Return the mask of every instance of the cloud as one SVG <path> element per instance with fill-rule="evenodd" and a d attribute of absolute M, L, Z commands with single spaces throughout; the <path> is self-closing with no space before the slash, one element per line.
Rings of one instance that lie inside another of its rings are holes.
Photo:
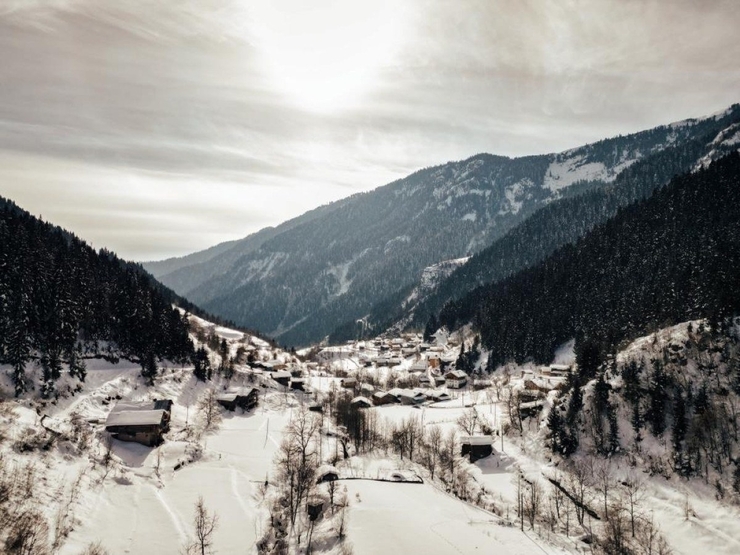
<path fill-rule="evenodd" d="M 336 0 L 315 0 L 311 15 L 299 0 L 237 2 L 230 0 L 149 1 L 77 0 L 7 0 L 0 5 L 0 192 L 91 240 L 134 258 L 153 258 L 189 252 L 272 225 L 328 201 L 384 184 L 416 169 L 485 151 L 508 155 L 557 151 L 608 136 L 712 112 L 738 101 L 740 42 L 735 39 L 740 17 L 734 1 L 646 0 L 413 0 L 396 12 L 396 3 L 343 3 L 336 9 Z M 343 73 L 354 70 L 358 79 L 343 89 Z M 311 43 L 321 28 L 342 30 Z"/>

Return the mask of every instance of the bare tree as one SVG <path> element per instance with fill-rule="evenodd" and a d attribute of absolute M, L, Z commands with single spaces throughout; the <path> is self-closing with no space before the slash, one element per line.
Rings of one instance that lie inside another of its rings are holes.
<path fill-rule="evenodd" d="M 431 478 L 434 479 L 436 470 L 439 464 L 441 448 L 442 448 L 443 438 L 441 428 L 437 425 L 435 425 L 430 428 L 427 436 L 426 465 L 430 472 Z"/>
<path fill-rule="evenodd" d="M 202 428 L 203 432 L 209 432 L 217 429 L 222 419 L 221 410 L 217 400 L 218 396 L 214 388 L 209 388 L 200 398 L 197 405 L 198 411 L 198 415 Z"/>
<path fill-rule="evenodd" d="M 206 507 L 201 495 L 196 502 L 193 523 L 195 538 L 186 548 L 187 555 L 204 555 L 212 553 L 213 539 L 214 532 L 218 525 L 218 516 L 215 512 L 210 513 Z"/>
<path fill-rule="evenodd" d="M 90 543 L 80 555 L 109 555 L 107 550 L 102 546 L 101 542 L 97 541 L 99 542 Z"/>
<path fill-rule="evenodd" d="M 276 457 L 278 481 L 282 488 L 285 504 L 292 527 L 295 527 L 299 509 L 307 498 L 311 490 L 315 485 L 315 476 L 318 465 L 317 446 L 319 427 L 319 420 L 304 406 L 294 417 L 286 428 L 285 433 Z"/>
<path fill-rule="evenodd" d="M 478 426 L 479 416 L 477 411 L 474 407 L 463 412 L 457 420 L 457 424 L 465 434 L 473 436 Z"/>
<path fill-rule="evenodd" d="M 635 476 L 630 474 L 621 484 L 621 488 L 626 508 L 630 518 L 631 536 L 634 538 L 636 534 L 636 515 L 637 507 L 644 497 L 645 493 L 644 482 Z"/>
<path fill-rule="evenodd" d="M 449 474 L 449 478 L 453 481 L 458 460 L 459 447 L 457 435 L 455 429 L 450 429 L 448 433 L 444 438 L 441 451 L 440 452 L 440 461 L 443 467 Z"/>
<path fill-rule="evenodd" d="M 612 475 L 611 462 L 608 460 L 601 460 L 596 466 L 594 476 L 596 489 L 602 496 L 604 510 L 603 517 L 605 521 L 610 519 L 608 502 L 609 500 L 609 493 L 613 484 Z"/>
<path fill-rule="evenodd" d="M 530 526 L 533 530 L 536 520 L 540 513 L 540 507 L 543 493 L 542 488 L 537 480 L 527 481 L 529 488 L 528 494 L 525 499 L 525 513 L 529 521 Z"/>
<path fill-rule="evenodd" d="M 589 489 L 591 484 L 592 470 L 587 463 L 577 462 L 574 466 L 572 472 L 568 474 L 567 485 L 568 489 L 574 502 L 577 520 L 580 525 L 584 525 L 584 518 L 586 511 L 586 505 L 588 501 Z"/>
<path fill-rule="evenodd" d="M 22 555 L 44 555 L 49 552 L 47 546 L 48 544 L 49 530 L 45 519 L 39 512 L 32 510 L 24 510 L 14 517 L 4 543 L 4 553 Z"/>

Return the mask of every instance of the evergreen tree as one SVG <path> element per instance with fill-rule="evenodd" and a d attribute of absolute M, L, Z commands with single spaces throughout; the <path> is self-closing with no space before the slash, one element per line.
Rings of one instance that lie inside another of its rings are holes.
<path fill-rule="evenodd" d="M 433 335 L 439 328 L 438 322 L 435 314 L 433 313 L 429 318 L 425 327 L 423 337 L 424 341 L 427 342 L 431 341 L 433 339 Z"/>
<path fill-rule="evenodd" d="M 688 475 L 689 471 L 688 464 L 688 459 L 685 455 L 684 448 L 684 442 L 687 430 L 687 423 L 686 406 L 684 398 L 680 390 L 677 387 L 674 392 L 673 405 L 673 420 L 672 437 L 673 449 L 674 467 L 681 475 Z"/>
<path fill-rule="evenodd" d="M 195 353 L 193 357 L 194 374 L 197 379 L 201 381 L 206 381 L 210 379 L 211 369 L 209 357 L 204 347 L 202 345 Z"/>

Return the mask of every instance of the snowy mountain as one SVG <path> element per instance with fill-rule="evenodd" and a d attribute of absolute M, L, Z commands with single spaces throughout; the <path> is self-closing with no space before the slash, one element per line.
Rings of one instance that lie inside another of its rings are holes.
<path fill-rule="evenodd" d="M 439 324 L 455 329 L 472 322 L 480 333 L 483 345 L 490 349 L 489 364 L 494 367 L 510 360 L 548 362 L 557 346 L 574 337 L 606 354 L 623 342 L 656 328 L 696 318 L 709 318 L 711 322 L 740 313 L 740 295 L 737 278 L 740 268 L 740 154 L 735 152 L 694 173 L 678 176 L 648 199 L 631 205 L 572 245 L 560 249 L 539 264 L 521 271 L 504 280 L 478 288 L 460 299 L 448 303 L 440 313 Z"/>
<path fill-rule="evenodd" d="M 223 252 L 213 251 L 206 261 L 187 257 L 181 261 L 147 265 L 163 283 L 213 313 L 276 337 L 283 343 L 301 345 L 322 339 L 340 323 L 365 317 L 376 303 L 395 296 L 400 299 L 417 282 L 423 269 L 442 261 L 475 254 L 548 204 L 614 182 L 621 173 L 641 159 L 695 139 L 740 113 L 740 107 L 736 106 L 722 114 L 699 120 L 691 120 L 631 135 L 605 140 L 561 153 L 512 159 L 485 154 L 423 170 L 368 193 L 355 195 L 309 213 L 271 230 L 266 230 L 235 243 Z"/>

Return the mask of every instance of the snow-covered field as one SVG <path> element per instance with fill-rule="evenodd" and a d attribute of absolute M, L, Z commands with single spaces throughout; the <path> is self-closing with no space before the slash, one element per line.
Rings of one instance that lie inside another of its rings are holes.
<path fill-rule="evenodd" d="M 484 511 L 463 502 L 426 484 L 402 484 L 361 481 L 349 481 L 347 485 L 351 506 L 349 521 L 349 538 L 353 545 L 356 555 L 373 555 L 379 553 L 410 553 L 446 555 L 488 553 L 504 553 L 511 555 L 558 553 L 563 552 L 548 545 L 541 540 L 514 527 L 503 525 L 499 519 Z"/>
<path fill-rule="evenodd" d="M 219 431 L 206 439 L 204 458 L 176 471 L 172 470 L 182 452 L 178 445 L 165 444 L 159 448 L 153 449 L 135 444 L 115 443 L 114 453 L 122 458 L 126 467 L 125 478 L 115 478 L 88 492 L 78 516 L 83 524 L 75 530 L 61 553 L 77 554 L 91 539 L 100 538 L 111 553 L 177 553 L 190 536 L 194 505 L 199 496 L 203 496 L 206 506 L 219 514 L 219 525 L 215 534 L 214 550 L 219 553 L 245 552 L 252 549 L 263 525 L 263 516 L 259 507 L 256 486 L 271 473 L 272 459 L 290 411 L 286 410 L 258 411 L 254 414 L 236 415 L 225 418 Z M 157 478 L 154 471 L 158 449 L 163 451 L 161 478 Z"/>

